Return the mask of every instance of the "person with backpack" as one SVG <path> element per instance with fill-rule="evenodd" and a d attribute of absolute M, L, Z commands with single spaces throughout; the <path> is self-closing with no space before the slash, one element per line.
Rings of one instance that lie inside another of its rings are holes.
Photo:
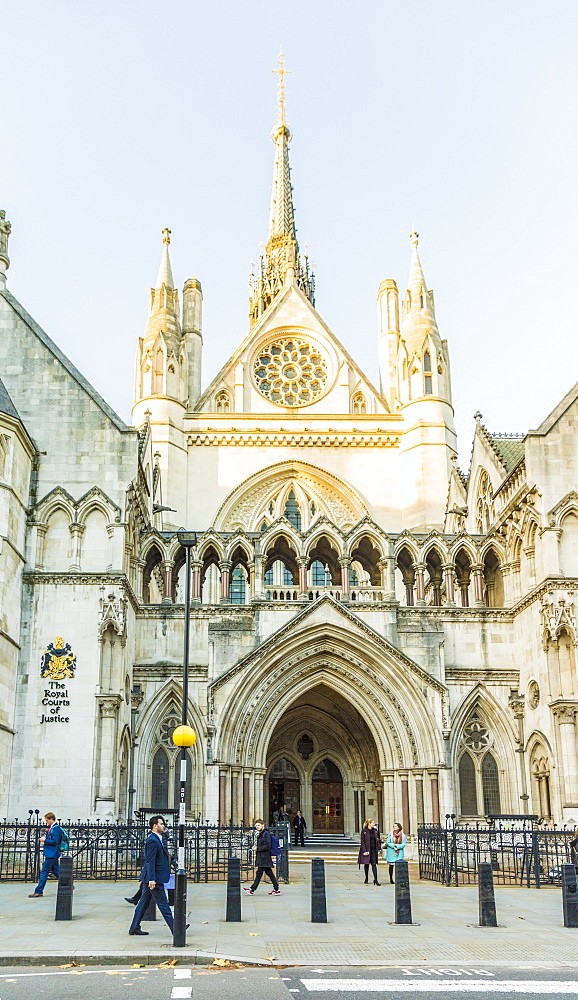
<path fill-rule="evenodd" d="M 262 819 L 257 819 L 255 822 L 255 828 L 258 834 L 256 844 L 253 849 L 256 854 L 255 858 L 256 870 L 255 879 L 250 887 L 243 887 L 246 892 L 253 894 L 256 890 L 264 874 L 268 876 L 274 888 L 269 892 L 269 895 L 280 895 L 279 885 L 273 869 L 272 849 L 274 848 L 273 840 L 272 836 L 266 828 Z M 279 847 L 274 847 L 277 851 Z"/>
<path fill-rule="evenodd" d="M 44 817 L 47 823 L 47 831 L 40 841 L 43 847 L 43 862 L 38 884 L 33 893 L 29 894 L 29 898 L 37 898 L 43 896 L 45 886 L 49 875 L 53 874 L 56 879 L 59 875 L 59 867 L 58 860 L 62 852 L 68 850 L 69 843 L 67 835 L 57 822 L 54 813 L 48 812 Z"/>

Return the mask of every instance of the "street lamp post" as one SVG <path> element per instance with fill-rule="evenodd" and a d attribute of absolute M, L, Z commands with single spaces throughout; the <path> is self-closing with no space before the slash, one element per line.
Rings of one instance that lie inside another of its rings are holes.
<path fill-rule="evenodd" d="M 178 539 L 185 549 L 185 604 L 182 708 L 181 725 L 175 729 L 172 735 L 173 743 L 180 748 L 180 788 L 178 834 L 178 868 L 175 878 L 175 893 L 173 947 L 182 947 L 186 946 L 186 919 L 187 885 L 185 851 L 186 797 L 187 763 L 187 748 L 193 746 L 196 740 L 196 733 L 187 723 L 188 695 L 188 674 L 190 627 L 191 548 L 196 543 L 196 534 L 192 532 L 178 532 Z"/>

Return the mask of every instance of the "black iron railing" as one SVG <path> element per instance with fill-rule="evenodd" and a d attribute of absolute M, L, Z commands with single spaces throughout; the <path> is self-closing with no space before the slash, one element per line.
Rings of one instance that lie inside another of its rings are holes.
<path fill-rule="evenodd" d="M 578 862 L 575 850 L 569 845 L 575 838 L 574 831 L 552 828 L 523 823 L 517 825 L 495 820 L 493 824 L 464 825 L 445 828 L 425 825 L 418 828 L 418 845 L 420 878 L 436 881 L 446 885 L 477 884 L 479 862 L 491 862 L 495 882 L 502 884 L 515 884 L 531 887 L 560 883 L 563 864 Z"/>
<path fill-rule="evenodd" d="M 68 854 L 74 859 L 74 880 L 91 879 L 139 879 L 143 862 L 145 841 L 150 831 L 148 824 L 140 821 L 134 824 L 85 822 L 60 819 L 59 823 L 66 831 L 70 844 Z M 254 846 L 256 838 L 255 828 L 223 827 L 190 824 L 186 828 L 186 859 L 188 878 L 193 882 L 224 881 L 227 877 L 228 857 L 235 856 L 240 858 L 242 880 L 252 879 L 254 872 Z M 0 822 L 0 881 L 34 881 L 38 879 L 43 857 L 41 840 L 46 828 L 36 813 L 30 813 L 27 821 Z M 274 829 L 282 844 L 282 854 L 277 863 L 278 876 L 287 882 L 289 878 L 289 838 L 284 824 Z M 176 832 L 170 824 L 167 829 L 169 854 L 176 853 Z"/>

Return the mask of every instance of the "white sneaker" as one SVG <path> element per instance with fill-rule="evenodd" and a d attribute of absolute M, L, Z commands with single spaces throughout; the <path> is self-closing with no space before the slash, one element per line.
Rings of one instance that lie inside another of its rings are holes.
<path fill-rule="evenodd" d="M 252 889 L 248 887 L 243 887 L 243 890 L 248 893 L 250 894 L 254 894 Z"/>

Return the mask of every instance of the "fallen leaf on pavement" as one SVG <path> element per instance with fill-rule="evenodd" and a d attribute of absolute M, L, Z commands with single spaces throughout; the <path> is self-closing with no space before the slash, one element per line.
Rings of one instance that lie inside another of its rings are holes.
<path fill-rule="evenodd" d="M 260 933 L 261 932 L 249 932 L 249 936 L 261 936 Z"/>
<path fill-rule="evenodd" d="M 141 969 L 145 967 L 144 964 L 133 964 L 132 967 L 135 968 Z"/>
<path fill-rule="evenodd" d="M 229 961 L 230 960 L 218 958 L 214 960 L 212 964 L 215 966 L 222 967 L 226 967 L 231 964 Z"/>
<path fill-rule="evenodd" d="M 77 963 L 73 962 L 72 962 L 58 966 L 58 968 L 62 969 L 66 969 L 76 967 Z"/>
<path fill-rule="evenodd" d="M 267 960 L 272 961 L 274 961 L 276 958 L 276 956 L 267 956 Z"/>
<path fill-rule="evenodd" d="M 178 958 L 174 958 L 159 964 L 157 967 L 160 968 L 171 968 L 177 965 L 178 961 Z"/>
<path fill-rule="evenodd" d="M 204 924 L 208 924 L 210 922 L 208 921 L 203 921 L 200 923 Z"/>

